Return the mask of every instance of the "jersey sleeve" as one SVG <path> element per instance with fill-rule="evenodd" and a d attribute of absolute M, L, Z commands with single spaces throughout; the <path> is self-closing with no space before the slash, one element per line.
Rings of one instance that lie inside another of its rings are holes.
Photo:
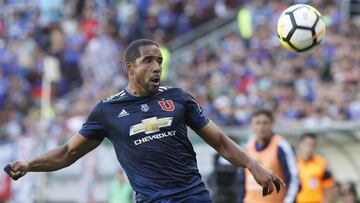
<path fill-rule="evenodd" d="M 91 139 L 99 140 L 101 141 L 107 136 L 107 132 L 102 119 L 105 117 L 101 115 L 102 111 L 101 110 L 101 102 L 100 102 L 93 108 L 85 123 L 83 124 L 81 129 L 80 129 L 79 133 L 85 137 Z"/>
<path fill-rule="evenodd" d="M 207 123 L 208 125 L 209 120 L 204 114 L 202 109 L 193 96 L 186 92 L 182 90 L 181 91 L 182 99 L 184 100 L 185 110 L 185 118 L 186 124 L 194 130 L 196 130 L 200 129 L 206 125 Z"/>

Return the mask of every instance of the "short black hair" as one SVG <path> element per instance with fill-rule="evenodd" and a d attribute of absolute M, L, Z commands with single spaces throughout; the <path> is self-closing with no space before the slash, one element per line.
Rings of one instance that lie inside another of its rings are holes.
<path fill-rule="evenodd" d="M 130 62 L 134 62 L 140 55 L 139 49 L 141 46 L 154 45 L 158 47 L 160 46 L 155 42 L 151 40 L 147 39 L 138 39 L 136 40 L 135 40 L 129 44 L 125 51 L 125 63 Z"/>
<path fill-rule="evenodd" d="M 317 135 L 314 133 L 305 133 L 301 135 L 300 140 L 301 141 L 302 141 L 306 138 L 310 138 L 314 140 L 318 139 L 317 138 Z"/>
<path fill-rule="evenodd" d="M 272 121 L 274 121 L 274 117 L 272 111 L 271 111 L 267 109 L 257 109 L 259 110 L 255 110 L 252 114 L 251 116 L 251 120 L 255 117 L 259 116 L 260 115 L 264 115 L 270 119 Z"/>

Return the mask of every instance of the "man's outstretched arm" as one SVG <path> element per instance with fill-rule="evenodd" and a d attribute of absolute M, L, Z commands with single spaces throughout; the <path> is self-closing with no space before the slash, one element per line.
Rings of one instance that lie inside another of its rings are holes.
<path fill-rule="evenodd" d="M 42 171 L 44 172 L 55 171 L 61 169 L 70 165 L 89 152 L 98 146 L 102 142 L 100 141 L 86 138 L 78 133 L 67 142 L 67 143 L 52 150 L 32 160 L 28 161 L 17 161 L 10 163 L 10 176 L 15 180 L 23 176 L 28 172 L 38 172 Z"/>
<path fill-rule="evenodd" d="M 269 189 L 267 193 L 271 193 L 273 190 L 273 181 L 280 181 L 283 187 L 285 185 L 282 180 L 277 177 L 271 170 L 265 168 L 258 163 L 249 156 L 245 151 L 229 138 L 211 121 L 207 125 L 200 129 L 196 131 L 202 138 L 204 140 L 217 151 L 218 151 L 220 155 L 226 159 L 234 165 L 246 168 L 251 172 L 258 184 L 264 187 L 268 187 Z"/>

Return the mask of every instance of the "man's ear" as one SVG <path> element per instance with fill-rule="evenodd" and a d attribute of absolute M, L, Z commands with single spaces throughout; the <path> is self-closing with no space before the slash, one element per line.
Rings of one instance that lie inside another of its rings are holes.
<path fill-rule="evenodd" d="M 134 67 L 135 66 L 131 63 L 133 62 L 126 62 L 125 65 L 125 67 L 129 75 L 133 75 L 134 73 L 134 69 L 133 71 Z"/>

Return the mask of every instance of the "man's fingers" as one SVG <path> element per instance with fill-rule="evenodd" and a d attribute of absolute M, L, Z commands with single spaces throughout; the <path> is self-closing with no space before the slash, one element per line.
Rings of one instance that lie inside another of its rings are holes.
<path fill-rule="evenodd" d="M 10 176 L 11 176 L 11 165 L 9 164 L 4 167 L 4 171 Z"/>
<path fill-rule="evenodd" d="M 11 171 L 11 175 L 10 176 L 13 180 L 17 180 L 24 175 L 21 174 L 24 173 L 20 171 L 16 172 Z"/>
<path fill-rule="evenodd" d="M 286 186 L 285 182 L 281 179 L 279 177 L 275 176 L 276 177 L 276 181 L 277 181 L 282 185 L 280 186 L 286 187 Z"/>
<path fill-rule="evenodd" d="M 281 183 L 277 180 L 273 181 L 274 184 L 277 192 L 278 194 L 279 192 L 281 187 Z"/>
<path fill-rule="evenodd" d="M 270 183 L 269 186 L 269 194 L 271 194 L 273 192 L 274 188 L 273 184 Z"/>
<path fill-rule="evenodd" d="M 11 176 L 17 176 L 21 175 L 21 171 L 16 171 L 18 172 L 12 171 L 11 172 Z"/>
<path fill-rule="evenodd" d="M 269 186 L 268 188 L 268 186 L 264 186 L 263 189 L 262 195 L 264 196 L 268 195 Z"/>
<path fill-rule="evenodd" d="M 14 181 L 15 179 L 15 181 L 19 179 L 19 178 L 23 176 L 20 174 L 16 174 L 18 175 L 11 176 Z"/>
<path fill-rule="evenodd" d="M 272 193 L 274 189 L 272 185 L 273 184 L 270 184 L 263 187 L 263 196 L 264 196 L 268 195 Z"/>
<path fill-rule="evenodd" d="M 14 169 L 14 166 L 10 164 L 9 164 L 4 167 L 4 171 L 14 180 L 18 180 L 18 179 L 26 174 L 26 172 L 17 170 L 18 169 Z"/>
<path fill-rule="evenodd" d="M 17 162 L 14 162 L 10 164 L 11 166 L 12 171 L 17 171 L 21 170 L 22 166 L 23 165 L 19 163 L 21 162 L 15 161 Z"/>
<path fill-rule="evenodd" d="M 286 185 L 280 178 L 275 175 L 273 177 L 273 183 L 275 186 L 277 193 L 279 193 L 281 188 L 281 186 L 286 187 Z"/>

